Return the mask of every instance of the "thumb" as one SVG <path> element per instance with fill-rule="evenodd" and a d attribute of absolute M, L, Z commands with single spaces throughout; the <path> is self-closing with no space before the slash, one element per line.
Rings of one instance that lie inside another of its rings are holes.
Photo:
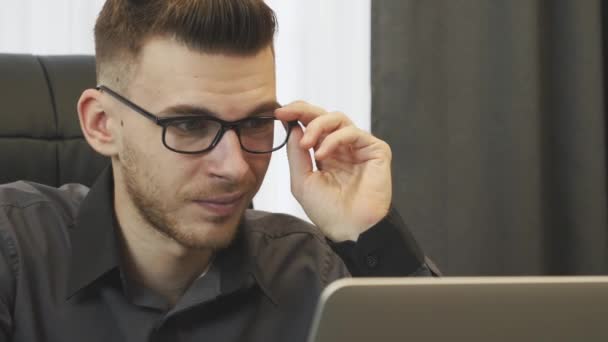
<path fill-rule="evenodd" d="M 302 185 L 307 176 L 311 173 L 313 169 L 311 156 L 308 149 L 301 147 L 300 142 L 303 135 L 303 130 L 299 123 L 296 123 L 292 128 L 287 147 L 287 153 L 290 172 L 291 190 L 296 198 L 300 191 Z"/>

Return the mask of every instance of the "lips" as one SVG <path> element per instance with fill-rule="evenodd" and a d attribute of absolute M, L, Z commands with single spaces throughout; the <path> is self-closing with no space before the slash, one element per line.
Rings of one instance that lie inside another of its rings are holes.
<path fill-rule="evenodd" d="M 239 208 L 241 201 L 244 197 L 244 194 L 240 193 L 235 194 L 229 194 L 194 200 L 195 203 L 206 210 L 216 215 L 222 216 L 226 216 L 232 214 Z"/>

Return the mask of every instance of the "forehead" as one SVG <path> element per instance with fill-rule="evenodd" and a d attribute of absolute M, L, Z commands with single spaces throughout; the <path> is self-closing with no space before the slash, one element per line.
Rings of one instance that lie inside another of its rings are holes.
<path fill-rule="evenodd" d="M 276 101 L 274 57 L 270 46 L 253 56 L 237 56 L 218 54 L 207 54 L 191 50 L 182 44 L 170 39 L 154 39 L 147 43 L 143 48 L 136 66 L 132 81 L 129 86 L 129 94 L 135 99 L 145 99 L 151 110 L 159 110 L 164 107 L 180 105 L 201 106 L 228 116 L 237 115 L 262 103 Z"/>

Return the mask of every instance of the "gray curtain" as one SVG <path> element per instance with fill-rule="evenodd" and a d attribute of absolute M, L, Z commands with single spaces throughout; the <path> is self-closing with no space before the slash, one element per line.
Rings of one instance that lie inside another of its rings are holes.
<path fill-rule="evenodd" d="M 597 274 L 608 273 L 606 93 L 605 89 L 607 12 L 601 0 L 372 0 L 372 131 L 392 144 L 394 158 L 393 164 L 395 204 L 429 255 L 447 275 Z"/>

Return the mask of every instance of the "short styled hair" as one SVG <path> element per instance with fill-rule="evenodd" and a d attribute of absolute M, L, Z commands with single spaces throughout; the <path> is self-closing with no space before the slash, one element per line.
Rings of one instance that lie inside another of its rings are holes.
<path fill-rule="evenodd" d="M 120 88 L 125 88 L 133 66 L 136 62 L 146 41 L 155 37 L 168 37 L 182 43 L 189 48 L 195 51 L 241 56 L 252 56 L 268 46 L 272 47 L 274 35 L 277 29 L 276 14 L 261 0 L 107 0 L 100 13 L 95 26 L 95 37 L 97 72 L 98 81 Z"/>

